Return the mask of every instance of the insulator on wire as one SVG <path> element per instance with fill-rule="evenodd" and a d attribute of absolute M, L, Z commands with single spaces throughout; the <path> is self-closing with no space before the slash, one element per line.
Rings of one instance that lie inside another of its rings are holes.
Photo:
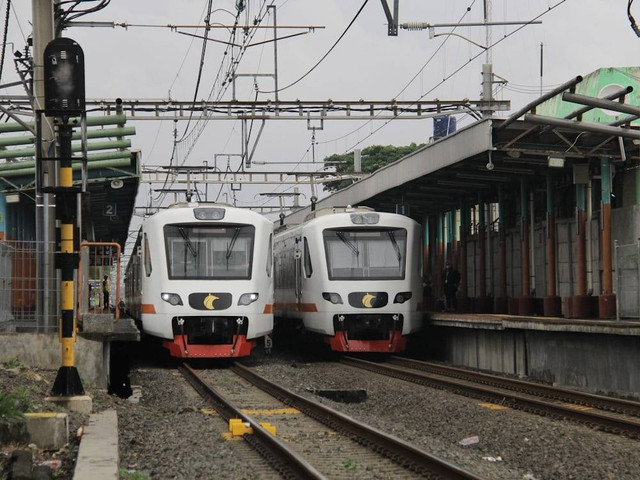
<path fill-rule="evenodd" d="M 409 30 L 411 31 L 424 30 L 429 28 L 430 24 L 423 22 L 409 22 L 401 24 L 401 29 Z"/>

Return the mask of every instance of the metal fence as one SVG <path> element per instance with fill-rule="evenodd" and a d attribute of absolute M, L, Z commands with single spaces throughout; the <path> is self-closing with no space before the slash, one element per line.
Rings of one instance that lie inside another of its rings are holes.
<path fill-rule="evenodd" d="M 60 281 L 59 272 L 53 266 L 54 261 L 51 253 L 55 251 L 55 243 L 51 242 L 46 248 L 43 242 L 10 240 L 0 242 L 0 331 L 22 331 L 57 332 L 60 313 Z M 120 288 L 121 277 L 120 270 L 120 245 L 113 243 L 82 243 L 76 293 L 77 318 L 81 321 L 84 314 L 91 313 L 111 314 L 116 322 L 119 318 Z M 104 304 L 106 287 L 109 292 L 108 306 Z"/>
<path fill-rule="evenodd" d="M 57 330 L 57 313 L 59 306 L 56 284 L 56 271 L 48 266 L 45 252 L 53 252 L 55 247 L 53 241 L 46 248 L 44 242 L 7 240 L 0 242 L 0 329 L 7 331 L 33 331 L 48 332 Z M 49 297 L 44 297 L 45 285 L 48 281 L 52 287 L 53 294 Z"/>
<path fill-rule="evenodd" d="M 621 245 L 616 241 L 614 244 L 614 263 L 616 284 L 617 314 L 617 318 L 640 318 L 640 240 L 635 243 L 627 245 Z"/>

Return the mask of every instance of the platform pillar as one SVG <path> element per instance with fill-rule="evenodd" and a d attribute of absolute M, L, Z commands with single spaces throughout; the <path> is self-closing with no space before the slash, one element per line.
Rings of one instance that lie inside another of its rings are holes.
<path fill-rule="evenodd" d="M 601 243 L 602 247 L 601 251 L 602 273 L 602 293 L 599 298 L 598 305 L 598 314 L 599 318 L 616 318 L 616 298 L 613 292 L 612 251 L 611 210 L 612 176 L 612 166 L 609 158 L 603 157 L 601 160 L 601 210 L 602 217 L 601 232 Z"/>
<path fill-rule="evenodd" d="M 521 218 L 521 264 L 522 286 L 522 295 L 518 301 L 518 311 L 519 315 L 531 315 L 535 312 L 534 305 L 534 301 L 531 296 L 530 279 L 530 252 L 529 231 L 528 208 L 528 187 L 525 180 L 521 178 L 521 200 L 520 204 Z"/>
<path fill-rule="evenodd" d="M 576 248 L 577 256 L 576 260 L 577 282 L 577 288 L 576 295 L 570 298 L 570 318 L 587 318 L 592 317 L 591 299 L 586 295 L 587 291 L 586 250 L 586 228 L 587 226 L 585 208 L 586 209 L 586 184 L 576 184 Z"/>
<path fill-rule="evenodd" d="M 506 247 L 505 214 L 505 210 L 504 187 L 500 186 L 498 192 L 498 225 L 499 229 L 498 246 L 498 278 L 499 282 L 498 289 L 498 294 L 495 300 L 494 313 L 508 313 L 507 277 L 506 260 Z"/>
<path fill-rule="evenodd" d="M 557 294 L 556 269 L 556 240 L 553 191 L 554 185 L 552 173 L 547 173 L 547 196 L 546 200 L 547 212 L 547 235 L 546 240 L 547 262 L 547 295 L 543 301 L 543 315 L 548 316 L 557 317 L 561 315 L 561 299 Z"/>
<path fill-rule="evenodd" d="M 462 202 L 460 208 L 460 226 L 458 252 L 458 264 L 457 268 L 460 273 L 461 278 L 460 285 L 460 291 L 458 297 L 458 311 L 463 312 L 469 312 L 469 303 L 467 291 L 467 278 L 468 273 L 467 266 L 467 239 L 469 220 L 469 212 L 466 202 Z"/>

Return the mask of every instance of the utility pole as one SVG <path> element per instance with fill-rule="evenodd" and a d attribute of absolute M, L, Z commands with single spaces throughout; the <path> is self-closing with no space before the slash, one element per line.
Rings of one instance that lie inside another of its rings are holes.
<path fill-rule="evenodd" d="M 55 241 L 55 218 L 52 211 L 55 207 L 53 195 L 49 193 L 38 193 L 36 197 L 36 236 L 38 252 L 37 261 L 39 282 L 37 290 L 37 314 L 38 330 L 44 331 L 56 326 L 56 292 L 53 245 Z M 47 45 L 55 37 L 54 0 L 32 0 L 33 34 L 33 111 L 44 110 L 44 52 Z M 45 159 L 53 156 L 54 140 L 54 133 L 52 121 L 47 117 L 43 117 L 41 137 L 41 143 L 36 145 L 41 159 Z M 42 181 L 37 191 L 44 187 L 53 187 L 56 183 L 56 163 L 44 161 L 37 164 L 36 181 Z"/>
<path fill-rule="evenodd" d="M 482 99 L 486 102 L 491 102 L 493 98 L 492 89 L 493 91 L 493 66 L 491 60 L 491 31 L 490 18 L 491 0 L 484 0 L 483 3 L 484 8 L 485 36 L 485 46 L 486 60 L 482 67 Z M 488 118 L 492 116 L 492 111 L 489 109 L 483 111 L 483 117 Z"/>

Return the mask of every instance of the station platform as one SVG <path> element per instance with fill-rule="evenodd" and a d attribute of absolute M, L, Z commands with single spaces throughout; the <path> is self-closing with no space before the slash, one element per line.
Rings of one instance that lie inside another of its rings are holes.
<path fill-rule="evenodd" d="M 518 329 L 548 331 L 623 335 L 640 336 L 640 320 L 631 321 L 627 320 L 571 319 L 560 317 L 519 316 L 515 315 L 498 314 L 459 313 L 453 312 L 426 312 L 426 321 L 433 326 L 491 329 L 495 330 Z"/>
<path fill-rule="evenodd" d="M 556 385 L 593 393 L 608 394 L 640 399 L 640 370 L 634 367 L 640 363 L 640 321 L 628 320 L 570 319 L 558 317 L 519 316 L 502 314 L 455 313 L 427 311 L 425 315 L 425 328 L 420 337 L 416 351 L 423 357 L 458 365 L 503 374 L 511 374 Z"/>

